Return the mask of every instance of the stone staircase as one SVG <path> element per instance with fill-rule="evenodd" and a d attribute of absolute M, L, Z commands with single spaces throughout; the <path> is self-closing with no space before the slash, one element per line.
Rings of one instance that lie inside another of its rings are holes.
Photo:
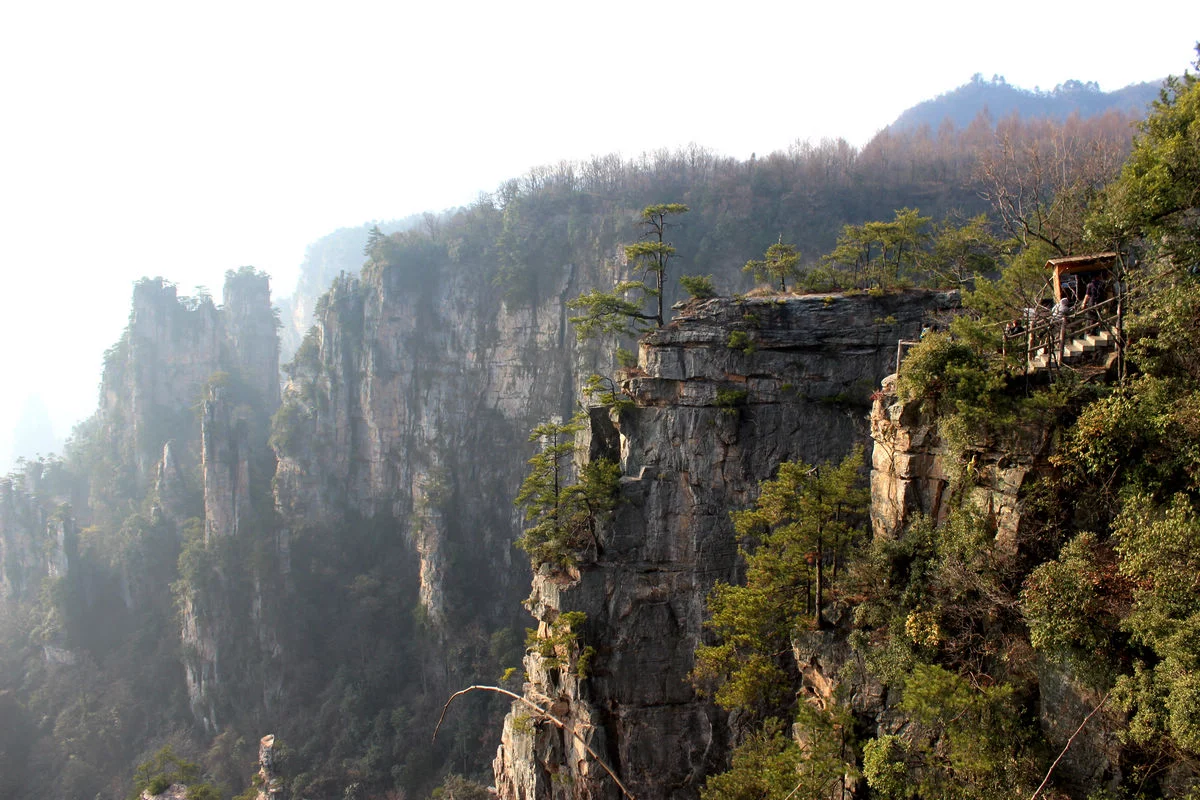
<path fill-rule="evenodd" d="M 1067 341 L 1063 348 L 1061 362 L 1066 363 L 1076 360 L 1086 354 L 1105 351 L 1115 346 L 1115 340 L 1113 336 L 1108 330 L 1101 329 Z M 1048 368 L 1051 363 L 1051 353 L 1046 352 L 1046 348 L 1042 348 L 1028 361 L 1028 368 L 1030 372 L 1037 372 Z"/>

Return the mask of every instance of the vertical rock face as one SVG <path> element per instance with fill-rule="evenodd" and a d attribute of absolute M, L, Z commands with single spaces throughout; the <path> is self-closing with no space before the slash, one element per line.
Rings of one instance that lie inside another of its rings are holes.
<path fill-rule="evenodd" d="M 11 603 L 19 602 L 34 596 L 46 572 L 41 545 L 47 522 L 45 511 L 31 497 L 10 479 L 2 479 L 0 483 L 0 600 Z"/>
<path fill-rule="evenodd" d="M 781 299 L 713 300 L 685 308 L 678 319 L 643 340 L 639 369 L 626 376 L 622 386 L 635 403 L 612 418 L 592 414 L 591 457 L 615 457 L 621 466 L 621 504 L 594 554 L 569 575 L 544 568 L 535 576 L 529 604 L 544 637 L 564 612 L 586 613 L 579 645 L 596 647 L 586 679 L 548 664 L 535 650 L 527 656 L 526 698 L 544 707 L 551 704 L 569 731 L 530 722 L 528 709 L 517 703 L 507 719 L 495 766 L 497 787 L 504 798 L 617 797 L 616 785 L 579 746 L 582 738 L 605 759 L 637 798 L 694 797 L 707 774 L 721 767 L 727 752 L 726 725 L 719 710 L 697 697 L 687 680 L 702 631 L 705 598 L 716 580 L 734 581 L 738 570 L 737 545 L 728 510 L 746 507 L 782 461 L 800 459 L 812 463 L 841 457 L 856 443 L 866 442 L 868 399 L 881 378 L 892 370 L 897 338 L 917 332 L 926 314 L 953 306 L 954 295 L 917 293 L 883 298 L 820 296 Z"/>
<path fill-rule="evenodd" d="M 148 488 L 165 442 L 174 438 L 179 446 L 195 439 L 194 407 L 200 402 L 203 385 L 217 372 L 233 373 L 248 386 L 258 403 L 272 412 L 278 403 L 278 339 L 270 303 L 267 277 L 248 268 L 228 274 L 224 290 L 225 306 L 217 308 L 210 297 L 180 298 L 174 285 L 160 278 L 144 279 L 135 284 L 129 326 L 119 343 L 107 354 L 101 388 L 100 419 L 118 452 L 134 457 L 137 487 Z"/>
<path fill-rule="evenodd" d="M 107 358 L 102 382 L 101 415 L 120 451 L 133 455 L 139 484 L 144 489 L 164 441 L 188 424 L 187 416 L 208 376 L 219 369 L 223 337 L 220 315 L 210 298 L 204 297 L 189 303 L 180 302 L 175 285 L 158 278 L 139 281 L 134 288 L 132 309 L 126 334 Z"/>
<path fill-rule="evenodd" d="M 228 274 L 223 290 L 222 316 L 225 324 L 229 360 L 263 407 L 274 410 L 280 402 L 278 324 L 271 310 L 269 276 L 250 269 L 244 269 L 238 272 Z"/>
<path fill-rule="evenodd" d="M 1028 425 L 1002 442 L 987 441 L 981 436 L 960 452 L 953 452 L 939 432 L 937 416 L 923 409 L 921 401 L 897 402 L 894 375 L 890 375 L 875 398 L 870 419 L 873 443 L 871 481 L 871 520 L 875 537 L 896 538 L 918 513 L 938 523 L 945 521 L 953 502 L 972 506 L 985 514 L 996 526 L 996 547 L 1010 553 L 1021 553 L 1028 526 L 1024 494 L 1036 480 L 1053 472 L 1048 459 L 1055 439 L 1052 425 Z M 1063 749 L 1074 734 L 1071 746 L 1056 767 L 1056 781 L 1076 788 L 1081 796 L 1096 790 L 1112 775 L 1119 774 L 1121 754 L 1118 735 L 1105 725 L 1093 724 L 1075 734 L 1079 724 L 1101 703 L 1101 695 L 1085 686 L 1066 668 L 1039 658 L 1036 669 L 1040 727 L 1053 752 Z M 881 718 L 880 730 L 888 733 Z"/>
<path fill-rule="evenodd" d="M 966 500 L 996 521 L 998 542 L 1012 551 L 1018 547 L 1021 521 L 1021 492 L 1037 477 L 1046 473 L 1051 431 L 1047 426 L 1029 426 L 1003 443 L 977 441 L 963 453 L 952 453 L 939 433 L 937 417 L 922 410 L 920 399 L 905 403 L 896 402 L 894 376 L 889 376 L 875 397 L 870 417 L 872 442 L 871 515 L 874 536 L 896 538 L 915 514 L 923 514 L 940 523 L 949 511 L 953 476 L 969 474 L 969 480 L 956 483 L 969 485 Z"/>
<path fill-rule="evenodd" d="M 41 462 L 34 462 L 27 465 L 23 474 L 0 479 L 0 602 L 20 603 L 36 597 L 44 578 L 67 578 L 76 559 L 78 530 L 65 499 L 43 491 L 43 466 Z"/>
<path fill-rule="evenodd" d="M 275 738 L 274 734 L 268 734 L 260 739 L 259 760 L 259 769 L 255 783 L 259 787 L 255 800 L 284 800 L 285 796 L 281 780 L 275 768 L 275 754 L 274 750 Z"/>
<path fill-rule="evenodd" d="M 187 489 L 182 467 L 176 454 L 176 447 L 173 440 L 168 440 L 163 446 L 162 457 L 157 466 L 154 489 L 157 500 L 157 509 L 168 521 L 177 526 L 181 523 L 186 515 L 187 501 Z"/>
<path fill-rule="evenodd" d="M 213 388 L 203 404 L 201 424 L 201 465 L 203 481 L 206 538 L 236 535 L 243 515 L 251 509 L 250 488 L 250 449 L 254 441 L 251 432 L 250 410 L 243 406 L 237 407 L 223 396 L 227 394 L 220 388 Z"/>
<path fill-rule="evenodd" d="M 11 478 L 0 479 L 0 616 L 36 599 L 45 581 L 49 579 L 70 580 L 78 558 L 78 528 L 68 505 L 41 490 L 41 463 L 28 464 L 22 482 Z M 74 664 L 77 655 L 69 649 L 59 630 L 42 645 L 44 658 L 51 663 Z"/>
<path fill-rule="evenodd" d="M 257 685 L 252 689 L 268 710 L 282 690 L 281 669 L 282 648 L 270 614 L 265 610 L 271 603 L 262 575 L 255 569 L 244 579 L 219 571 L 199 576 L 182 601 L 182 636 L 186 682 L 192 713 L 210 731 L 220 731 L 222 709 L 233 697 L 224 687 L 229 669 L 250 663 L 256 664 Z M 267 418 L 274 405 L 262 405 L 261 394 L 278 386 L 274 379 L 268 383 L 248 381 L 228 386 L 210 386 L 201 411 L 200 467 L 203 487 L 204 541 L 209 550 L 223 547 L 222 539 L 271 536 L 264 508 L 255 508 L 255 497 L 266 497 L 265 488 L 274 470 L 267 445 Z M 260 348 L 269 360 L 277 358 L 273 343 L 264 343 Z M 256 357 L 253 353 L 238 359 L 245 367 Z M 259 292 L 259 308 L 266 307 L 267 295 Z"/>
<path fill-rule="evenodd" d="M 270 302 L 268 277 L 248 267 L 226 275 L 221 308 L 207 296 L 180 298 L 174 285 L 157 278 L 136 283 L 129 325 L 121 341 L 106 356 L 99 421 L 111 465 L 134 464 L 130 482 L 115 487 L 116 496 L 140 497 L 151 488 L 155 494 L 154 516 L 171 524 L 175 535 L 188 517 L 202 515 L 206 542 L 244 535 L 248 522 L 257 523 L 252 505 L 255 484 L 263 495 L 274 471 L 266 434 L 269 418 L 278 406 L 278 336 Z M 229 575 L 209 574 L 212 568 L 199 565 L 187 576 L 193 588 L 181 598 L 181 632 L 187 688 L 193 714 L 211 731 L 217 730 L 222 706 L 223 658 L 228 661 L 233 643 L 247 632 L 264 655 L 264 673 L 278 675 L 270 667 L 279 656 L 279 646 L 263 611 L 258 582 L 234 586 Z M 187 474 L 198 466 L 203 510 L 189 496 Z M 122 575 L 125 605 L 133 606 L 137 576 Z M 279 691 L 272 679 L 262 695 L 269 699 Z"/>
<path fill-rule="evenodd" d="M 362 279 L 344 277 L 335 283 L 317 311 L 317 324 L 297 353 L 273 435 L 279 458 L 275 484 L 277 507 L 290 525 L 337 526 L 350 515 L 394 519 L 419 560 L 420 603 L 436 624 L 445 614 L 448 590 L 485 595 L 501 609 L 508 598 L 515 602 L 521 566 L 513 564 L 514 515 L 511 504 L 523 473 L 528 434 L 535 424 L 570 407 L 576 360 L 563 302 L 571 271 L 565 270 L 553 295 L 539 306 L 510 309 L 495 301 L 494 287 L 462 273 L 427 282 L 390 268 L 365 271 Z M 452 557 L 457 589 L 446 586 Z"/>

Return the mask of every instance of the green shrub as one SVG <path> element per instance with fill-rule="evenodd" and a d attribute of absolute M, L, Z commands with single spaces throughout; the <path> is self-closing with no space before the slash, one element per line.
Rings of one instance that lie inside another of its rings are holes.
<path fill-rule="evenodd" d="M 151 795 L 157 795 L 167 790 L 172 784 L 172 780 L 164 775 L 158 775 L 150 779 L 149 783 L 145 786 L 145 791 Z"/>
<path fill-rule="evenodd" d="M 739 350 L 748 355 L 754 352 L 755 348 L 750 336 L 746 331 L 739 330 L 735 330 L 730 332 L 727 342 L 727 348 L 735 350 Z"/>
<path fill-rule="evenodd" d="M 711 275 L 705 276 L 700 276 L 682 275 L 679 280 L 682 286 L 689 294 L 692 298 L 701 300 L 716 297 L 717 293 Z"/>
<path fill-rule="evenodd" d="M 740 409 L 746 406 L 748 401 L 748 391 L 737 389 L 718 389 L 716 395 L 716 400 L 715 405 L 720 409 L 721 413 L 732 415 L 736 415 L 740 413 Z"/>

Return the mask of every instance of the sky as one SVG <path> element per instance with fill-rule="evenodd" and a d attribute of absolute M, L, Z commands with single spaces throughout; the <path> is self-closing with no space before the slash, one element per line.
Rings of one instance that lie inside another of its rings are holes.
<path fill-rule="evenodd" d="M 102 352 L 116 341 L 127 321 L 133 281 L 162 274 L 186 293 L 208 286 L 218 300 L 225 270 L 250 264 L 271 274 L 276 297 L 291 294 L 306 245 L 337 228 L 465 204 L 534 166 L 616 152 L 626 157 L 696 143 L 735 158 L 785 149 L 798 140 L 840 136 L 859 146 L 910 106 L 967 82 L 974 73 L 1002 75 L 1016 87 L 1048 89 L 1067 80 L 1096 81 L 1106 90 L 1182 72 L 1191 64 L 1200 30 L 1200 2 L 1149 0 L 1136 4 L 1015 0 L 987 7 L 956 2 L 900 3 L 704 2 L 362 2 L 166 2 L 13 0 L 0 6 L 0 474 L 6 472 L 15 441 L 61 439 L 96 407 Z"/>

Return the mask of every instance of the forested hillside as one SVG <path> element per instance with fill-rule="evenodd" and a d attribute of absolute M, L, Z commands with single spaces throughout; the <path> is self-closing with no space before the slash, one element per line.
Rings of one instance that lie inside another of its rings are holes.
<path fill-rule="evenodd" d="M 927 383 L 901 382 L 907 398 L 978 421 L 977 403 L 1015 425 L 1038 400 L 1010 395 L 993 360 L 995 322 L 1008 320 L 1045 257 L 1136 243 L 1137 265 L 1162 265 L 1167 288 L 1130 323 L 1129 380 L 1115 389 L 1100 380 L 1054 392 L 1056 415 L 1095 423 L 1063 434 L 1057 499 L 1042 511 L 1057 527 L 996 582 L 966 509 L 947 530 L 964 531 L 951 553 L 931 529 L 865 551 L 865 536 L 847 533 L 828 552 L 841 609 L 857 597 L 859 638 L 881 648 L 877 678 L 899 688 L 892 676 L 907 671 L 930 677 L 928 703 L 902 712 L 926 715 L 932 765 L 918 742 L 848 743 L 837 756 L 880 794 L 933 796 L 969 772 L 973 786 L 1023 785 L 1042 767 L 1026 660 L 1009 671 L 1003 646 L 1015 637 L 1065 663 L 1076 655 L 1044 622 L 1070 617 L 1058 598 L 1118 585 L 1120 602 L 1096 596 L 1097 669 L 1080 675 L 1100 692 L 1114 685 L 1132 715 L 1118 785 L 1168 791 L 1192 781 L 1194 649 L 1189 643 L 1188 514 L 1196 494 L 1192 442 L 1194 302 L 1186 267 L 1195 263 L 1195 82 L 1175 85 L 1114 184 L 1131 147 L 1129 117 L 954 126 L 880 135 L 860 150 L 838 139 L 739 162 L 695 147 L 628 160 L 613 156 L 532 169 L 466 208 L 401 231 L 369 230 L 360 273 L 339 275 L 313 306 L 314 323 L 279 376 L 280 320 L 271 312 L 267 276 L 248 268 L 228 274 L 223 299 L 179 297 L 169 281 L 147 278 L 135 287 L 129 329 L 107 354 L 98 412 L 76 430 L 63 458 L 23 464 L 0 484 L 0 795 L 15 798 L 120 798 L 185 774 L 213 796 L 256 795 L 250 782 L 258 737 L 273 732 L 283 797 L 360 799 L 468 794 L 488 784 L 505 709 L 479 695 L 461 700 L 433 745 L 428 741 L 448 694 L 471 684 L 501 684 L 519 692 L 522 656 L 559 659 L 561 628 L 525 633 L 531 560 L 546 592 L 568 591 L 534 548 L 515 549 L 526 519 L 513 504 L 541 443 L 529 433 L 550 419 L 571 420 L 591 374 L 611 375 L 631 338 L 575 339 L 570 300 L 641 276 L 627 248 L 645 233 L 643 208 L 674 203 L 664 302 L 752 291 L 752 259 L 772 285 L 830 293 L 810 306 L 841 320 L 846 361 L 871 365 L 819 385 L 802 363 L 774 388 L 799 410 L 816 410 L 847 443 L 861 439 L 874 373 L 900 337 L 920 330 L 903 292 L 912 287 L 970 292 L 959 339 L 932 338 L 909 362 L 931 364 Z M 803 759 L 782 732 L 805 704 L 773 696 L 771 707 L 733 715 L 676 794 L 694 798 L 711 773 L 763 753 Z M 759 298 L 762 313 L 726 306 L 708 345 L 751 366 L 761 323 L 816 319 Z M 701 403 L 732 449 L 753 427 L 757 394 L 724 386 Z M 759 494 L 755 486 L 704 508 L 718 529 Z M 1128 549 L 1144 534 L 1171 544 L 1172 559 L 1145 560 Z M 734 662 L 720 662 L 699 687 L 729 709 L 740 701 L 716 688 Z M 609 705 L 596 716 L 614 753 L 630 747 Z M 770 646 L 785 649 L 807 622 L 774 618 Z M 539 791 L 566 797 L 586 790 L 545 774 Z M 945 620 L 964 593 L 984 596 L 967 619 Z M 758 472 L 777 469 L 775 448 L 743 454 Z M 595 668 L 612 682 L 613 657 L 598 641 Z M 681 680 L 664 691 L 714 709 Z M 606 520 L 591 548 L 624 541 Z M 824 358 L 807 341 L 779 346 L 781 352 Z M 805 618 L 821 630 L 822 590 Z M 687 589 L 695 599 L 719 576 L 707 574 Z M 1080 510 L 1066 499 L 1083 493 L 1102 499 Z M 1018 738 L 984 721 L 1019 721 Z M 843 583 L 895 574 L 883 587 Z M 668 417 L 674 399 L 645 392 Z M 759 576 L 755 561 L 722 577 Z M 816 445 L 824 457 L 842 440 L 831 435 Z M 583 668 L 572 691 L 593 692 Z M 962 738 L 980 730 L 986 753 Z M 681 274 L 712 279 L 681 286 Z M 727 634 L 718 620 L 708 643 Z"/>
<path fill-rule="evenodd" d="M 811 796 L 930 797 L 1193 797 L 1200 788 L 1200 697 L 1196 689 L 1200 655 L 1194 633 L 1200 613 L 1198 504 L 1200 500 L 1200 384 L 1194 354 L 1200 341 L 1200 226 L 1200 80 L 1188 76 L 1169 82 L 1116 179 L 1071 214 L 1026 216 L 1027 240 L 995 281 L 978 281 L 948 332 L 925 335 L 876 398 L 872 413 L 873 463 L 869 499 L 856 472 L 860 455 L 823 465 L 785 464 L 751 508 L 734 514 L 747 560 L 745 585 L 718 585 L 709 598 L 711 640 L 697 650 L 696 685 L 737 716 L 741 737 L 729 772 L 709 780 L 703 798 Z M 1069 228 L 1085 248 L 1116 254 L 1109 301 L 1052 323 L 1060 338 L 1105 328 L 1111 348 L 1029 364 L 1039 333 L 1015 329 L 1046 290 L 1044 261 Z"/>

